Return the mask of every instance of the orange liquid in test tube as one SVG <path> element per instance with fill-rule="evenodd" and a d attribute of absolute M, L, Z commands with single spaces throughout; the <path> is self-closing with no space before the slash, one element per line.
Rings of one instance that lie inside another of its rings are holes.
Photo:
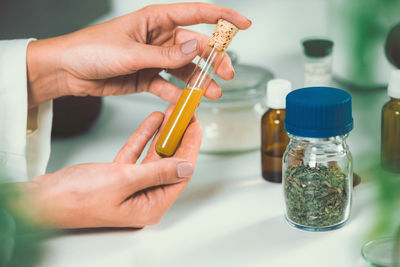
<path fill-rule="evenodd" d="M 193 89 L 185 88 L 183 91 L 181 96 L 169 118 L 162 132 L 156 145 L 156 151 L 163 156 L 170 156 L 174 154 L 176 149 L 179 144 L 182 137 L 187 127 L 190 122 L 201 99 L 204 93 L 204 90 L 198 89 Z"/>

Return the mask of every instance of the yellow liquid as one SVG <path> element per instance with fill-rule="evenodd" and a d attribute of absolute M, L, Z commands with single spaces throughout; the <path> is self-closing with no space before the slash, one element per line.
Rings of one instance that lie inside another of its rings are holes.
<path fill-rule="evenodd" d="M 163 130 L 157 142 L 155 147 L 156 151 L 159 155 L 168 157 L 173 155 L 175 152 L 187 127 L 190 122 L 199 103 L 204 93 L 204 90 L 198 89 L 193 89 L 185 88 L 182 93 Z"/>

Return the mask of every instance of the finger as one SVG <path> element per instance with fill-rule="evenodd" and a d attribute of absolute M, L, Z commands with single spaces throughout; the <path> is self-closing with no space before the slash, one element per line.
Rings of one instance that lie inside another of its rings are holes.
<path fill-rule="evenodd" d="M 131 70 L 132 72 L 139 67 L 140 69 L 147 68 L 178 68 L 190 63 L 200 52 L 198 43 L 198 39 L 192 39 L 180 44 L 176 44 L 171 46 L 160 46 L 137 43 L 135 43 L 135 46 L 130 55 L 130 62 L 132 62 Z"/>
<path fill-rule="evenodd" d="M 183 81 L 186 82 L 195 68 L 195 64 L 192 63 L 182 68 L 167 71 L 170 73 L 170 74 Z M 205 92 L 204 96 L 210 99 L 215 100 L 222 96 L 222 91 L 221 89 L 215 81 L 216 80 L 212 79 L 206 91 Z"/>
<path fill-rule="evenodd" d="M 197 122 L 197 112 L 195 112 L 191 121 L 191 124 L 193 122 Z"/>
<path fill-rule="evenodd" d="M 178 183 L 182 181 L 186 178 L 190 178 L 193 174 L 194 168 L 192 163 L 178 158 L 165 158 L 160 160 L 152 162 L 145 163 L 138 165 L 126 165 L 124 172 L 125 176 L 124 178 L 129 184 L 127 190 L 127 194 L 131 195 L 136 192 L 146 189 L 155 187 L 157 186 L 174 184 Z M 134 189 L 134 192 L 131 190 Z"/>
<path fill-rule="evenodd" d="M 163 158 L 159 155 L 157 153 L 155 149 L 155 146 L 159 137 L 165 126 L 175 106 L 176 105 L 172 105 L 168 107 L 165 113 L 164 120 L 158 132 L 154 138 L 149 148 L 146 156 L 143 160 L 143 163 L 154 161 L 161 159 Z"/>
<path fill-rule="evenodd" d="M 193 163 L 193 165 L 195 164 L 199 151 L 201 144 L 202 133 L 202 129 L 200 123 L 196 122 L 194 122 L 189 125 L 184 135 L 180 145 L 177 150 L 174 156 L 174 157 L 186 160 Z"/>
<path fill-rule="evenodd" d="M 110 79 L 106 83 L 102 92 L 102 95 L 123 95 L 131 93 L 143 92 L 144 91 L 149 92 L 157 96 L 170 103 L 176 103 L 178 100 L 182 92 L 181 88 L 166 80 L 159 75 L 155 71 L 151 71 L 151 76 L 141 70 L 135 74 L 120 76 Z"/>
<path fill-rule="evenodd" d="M 158 96 L 168 102 L 173 104 L 177 103 L 178 100 L 182 92 L 181 88 L 177 87 L 177 86 L 158 75 L 154 78 L 153 79 L 148 86 L 147 91 L 157 96 Z"/>
<path fill-rule="evenodd" d="M 134 74 L 117 77 L 107 82 L 102 93 L 105 95 L 120 95 L 144 91 L 149 92 L 172 104 L 176 104 L 182 92 L 182 88 L 180 88 L 156 74 L 156 75 L 150 78 L 145 78 L 146 74 L 143 74 L 137 83 L 138 76 L 136 75 L 142 71 Z M 222 91 L 216 82 L 212 80 L 204 95 L 206 97 L 213 100 L 218 99 L 222 95 Z M 189 71 L 181 68 L 176 71 L 171 69 L 170 73 L 180 79 L 184 79 L 184 77 Z"/>
<path fill-rule="evenodd" d="M 126 225 L 127 224 L 132 227 L 142 227 L 148 225 L 154 225 L 160 222 L 161 219 L 166 212 L 184 189 L 188 183 L 190 179 L 181 179 L 181 182 L 149 188 L 145 190 L 135 193 L 133 197 L 129 197 L 124 201 L 124 205 L 122 207 L 128 210 L 124 213 L 129 215 L 123 220 L 122 225 Z"/>
<path fill-rule="evenodd" d="M 144 91 L 146 91 L 155 77 L 157 77 L 161 69 L 148 69 L 142 70 L 136 72 L 118 76 L 107 79 L 104 82 L 103 89 L 95 90 L 100 92 L 100 95 L 106 96 L 111 95 L 122 95 Z"/>
<path fill-rule="evenodd" d="M 154 112 L 147 117 L 135 132 L 131 135 L 126 143 L 116 156 L 113 162 L 124 163 L 136 163 L 146 145 L 151 138 L 157 130 L 161 124 L 164 116 L 161 112 Z"/>
<path fill-rule="evenodd" d="M 177 4 L 155 5 L 146 8 L 141 12 L 147 12 L 146 15 L 154 17 L 155 16 L 163 17 L 168 16 L 168 19 L 172 21 L 176 26 L 186 26 L 203 23 L 212 24 L 216 24 L 219 18 L 224 19 L 232 23 L 240 29 L 248 29 L 251 25 L 251 21 L 238 12 L 232 9 L 211 4 L 205 3 L 181 3 Z"/>
<path fill-rule="evenodd" d="M 196 39 L 199 41 L 199 50 L 202 55 L 202 51 L 205 51 L 208 46 L 209 36 L 195 32 L 196 31 L 186 30 L 188 29 L 177 28 L 175 34 L 175 43 L 183 43 L 189 40 Z M 223 79 L 225 80 L 229 80 L 233 79 L 235 73 L 234 72 L 231 61 L 228 55 L 226 54 L 225 54 L 219 67 L 215 70 L 217 75 Z"/>
<path fill-rule="evenodd" d="M 171 159 L 182 160 L 192 163 L 192 167 L 194 168 L 198 153 L 201 143 L 201 138 L 202 132 L 200 124 L 196 122 L 190 124 L 186 132 L 181 144 L 173 158 L 166 158 L 161 160 Z M 181 179 L 179 182 L 166 185 L 159 187 L 152 188 L 146 191 L 146 195 L 153 200 L 153 203 L 157 203 L 164 206 L 163 211 L 167 210 L 177 198 L 184 189 L 188 183 L 190 179 Z"/>

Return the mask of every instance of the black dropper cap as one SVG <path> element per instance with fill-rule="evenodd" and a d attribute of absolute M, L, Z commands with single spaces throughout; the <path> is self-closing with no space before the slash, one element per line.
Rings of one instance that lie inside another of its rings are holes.
<path fill-rule="evenodd" d="M 386 56 L 391 63 L 398 68 L 400 68 L 400 23 L 396 25 L 390 30 L 390 31 L 386 39 L 385 48 L 385 52 Z"/>
<path fill-rule="evenodd" d="M 326 39 L 319 38 L 317 39 L 307 39 L 302 42 L 304 49 L 304 53 L 309 57 L 323 57 L 327 56 L 331 54 L 333 49 L 333 41 Z"/>

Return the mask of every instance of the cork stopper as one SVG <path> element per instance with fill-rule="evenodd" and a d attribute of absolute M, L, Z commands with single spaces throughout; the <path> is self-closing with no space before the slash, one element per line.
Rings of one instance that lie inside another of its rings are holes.
<path fill-rule="evenodd" d="M 231 23 L 225 20 L 221 19 L 219 19 L 217 23 L 216 27 L 209 41 L 209 46 L 214 47 L 218 50 L 221 51 L 225 51 L 228 47 L 236 33 L 238 32 L 238 28 L 234 25 Z"/>

